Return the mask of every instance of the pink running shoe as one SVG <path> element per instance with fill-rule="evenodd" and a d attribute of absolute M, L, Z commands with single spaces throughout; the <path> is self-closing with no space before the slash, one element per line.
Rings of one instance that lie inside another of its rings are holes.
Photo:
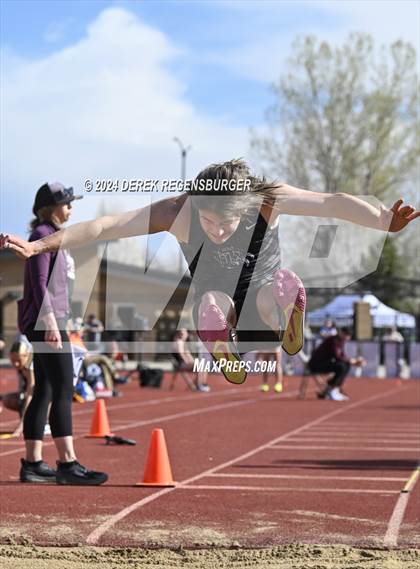
<path fill-rule="evenodd" d="M 198 321 L 198 335 L 215 361 L 219 362 L 220 370 L 228 381 L 235 384 L 240 384 L 244 382 L 247 376 L 245 365 L 237 351 L 231 337 L 231 330 L 226 318 L 218 306 L 214 305 L 210 305 L 206 310 L 199 314 Z"/>
<path fill-rule="evenodd" d="M 218 340 L 228 342 L 229 340 L 229 325 L 225 316 L 220 308 L 216 305 L 210 305 L 203 311 L 199 315 L 198 327 L 199 327 L 198 333 L 202 342 L 214 342 Z"/>
<path fill-rule="evenodd" d="M 305 289 L 301 280 L 295 273 L 288 269 L 282 269 L 275 272 L 273 284 L 273 291 L 275 300 L 277 304 L 283 311 L 285 323 L 285 328 L 282 341 L 282 347 L 287 354 L 291 355 L 295 355 L 302 349 L 304 338 L 304 321 L 306 301 L 306 294 Z"/>

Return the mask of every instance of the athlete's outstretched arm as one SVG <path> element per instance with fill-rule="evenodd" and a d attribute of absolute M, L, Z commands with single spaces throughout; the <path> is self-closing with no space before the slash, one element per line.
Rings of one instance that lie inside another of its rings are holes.
<path fill-rule="evenodd" d="M 58 231 L 49 236 L 36 241 L 29 242 L 14 235 L 0 234 L 0 249 L 8 248 L 14 251 L 19 257 L 26 259 L 32 256 L 64 248 L 75 248 L 83 246 L 94 241 L 102 241 L 155 233 L 162 231 L 169 231 L 173 225 L 176 214 L 179 209 L 176 198 L 168 198 L 139 209 L 111 216 L 104 216 L 95 220 L 79 223 Z"/>
<path fill-rule="evenodd" d="M 294 187 L 283 183 L 271 191 L 271 195 L 276 199 L 272 207 L 276 213 L 320 217 L 328 217 L 346 220 L 364 226 L 384 231 L 397 232 L 404 228 L 409 222 L 420 216 L 420 212 L 410 205 L 402 206 L 404 200 L 400 199 L 389 209 L 382 205 L 378 208 L 355 196 L 343 193 L 329 194 L 310 191 Z"/>

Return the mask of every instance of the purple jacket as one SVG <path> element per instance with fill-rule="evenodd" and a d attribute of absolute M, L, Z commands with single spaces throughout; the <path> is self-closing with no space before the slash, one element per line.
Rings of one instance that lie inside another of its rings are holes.
<path fill-rule="evenodd" d="M 339 335 L 335 335 L 326 338 L 312 353 L 310 364 L 321 365 L 332 360 L 339 362 L 349 362 L 349 359 L 345 353 L 344 346 L 345 348 L 345 342 Z"/>
<path fill-rule="evenodd" d="M 18 325 L 21 332 L 25 333 L 29 328 L 34 327 L 38 319 L 49 312 L 53 312 L 56 318 L 66 318 L 69 313 L 67 279 L 67 268 L 65 254 L 62 249 L 57 252 L 50 252 L 31 257 L 25 262 L 24 285 L 24 298 L 18 302 Z M 48 223 L 43 223 L 37 227 L 30 236 L 29 241 L 35 241 L 56 232 L 56 228 Z"/>

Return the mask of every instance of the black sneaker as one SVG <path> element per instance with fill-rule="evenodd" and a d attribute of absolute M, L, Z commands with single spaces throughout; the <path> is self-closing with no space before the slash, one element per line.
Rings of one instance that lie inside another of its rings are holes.
<path fill-rule="evenodd" d="M 75 461 L 70 463 L 63 463 L 57 462 L 56 483 L 62 485 L 100 485 L 104 483 L 108 480 L 108 474 L 91 470 L 90 470 L 83 466 L 79 462 Z"/>
<path fill-rule="evenodd" d="M 42 461 L 34 462 L 30 462 L 24 459 L 21 459 L 20 481 L 24 483 L 49 483 L 56 482 L 56 471 L 50 467 L 46 463 Z"/>

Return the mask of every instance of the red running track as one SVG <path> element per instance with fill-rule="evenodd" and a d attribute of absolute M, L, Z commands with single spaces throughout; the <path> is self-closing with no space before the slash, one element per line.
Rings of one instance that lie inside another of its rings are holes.
<path fill-rule="evenodd" d="M 79 460 L 89 466 L 107 471 L 111 478 L 105 486 L 93 488 L 23 485 L 18 482 L 19 459 L 23 454 L 23 440 L 12 439 L 0 441 L 0 483 L 2 519 L 0 539 L 3 543 L 31 541 L 41 545 L 78 545 L 195 547 L 215 545 L 259 547 L 293 542 L 310 543 L 413 547 L 420 545 L 418 463 L 420 444 L 420 382 L 415 380 L 400 382 L 393 380 L 352 379 L 345 385 L 352 401 L 344 403 L 316 400 L 312 391 L 304 401 L 295 399 L 300 378 L 291 378 L 283 395 L 258 392 L 259 377 L 250 377 L 243 386 L 230 386 L 219 376 L 211 376 L 211 393 L 191 393 L 179 382 L 174 392 L 168 392 L 168 377 L 160 390 L 140 390 L 135 382 L 123 388 L 124 397 L 106 401 L 113 432 L 139 441 L 137 446 L 106 446 L 103 441 L 82 438 L 89 430 L 93 404 L 74 405 L 75 434 Z M 157 489 L 132 486 L 142 478 L 151 431 L 158 426 L 164 429 L 174 476 L 178 484 L 176 488 Z M 0 431 L 11 430 L 16 423 L 13 413 L 3 412 Z M 45 459 L 54 465 L 55 453 L 51 439 L 46 437 Z M 10 376 L 0 386 L 3 392 Z"/>

